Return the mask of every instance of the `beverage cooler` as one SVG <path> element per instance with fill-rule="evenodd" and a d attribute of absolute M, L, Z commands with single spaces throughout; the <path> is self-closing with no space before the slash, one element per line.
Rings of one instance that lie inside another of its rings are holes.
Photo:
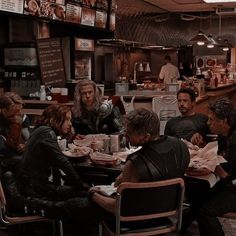
<path fill-rule="evenodd" d="M 18 44 L 12 44 L 4 48 L 4 79 L 7 86 L 7 90 L 13 91 L 17 93 L 23 97 L 28 97 L 30 93 L 33 93 L 39 90 L 41 82 L 40 77 L 40 72 L 38 64 L 36 48 L 34 44 L 24 44 L 26 45 Z"/>
<path fill-rule="evenodd" d="M 74 57 L 74 76 L 71 77 L 77 81 L 83 79 L 94 79 L 94 51 L 95 49 L 94 44 L 94 40 L 89 39 L 75 38 L 74 40 L 75 44 Z"/>

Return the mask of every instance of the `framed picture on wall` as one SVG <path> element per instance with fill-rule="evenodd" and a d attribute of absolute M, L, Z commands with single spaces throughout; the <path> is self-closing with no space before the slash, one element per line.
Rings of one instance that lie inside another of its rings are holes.
<path fill-rule="evenodd" d="M 216 58 L 208 57 L 210 58 L 205 58 L 205 67 L 213 67 L 217 65 L 217 59 Z"/>

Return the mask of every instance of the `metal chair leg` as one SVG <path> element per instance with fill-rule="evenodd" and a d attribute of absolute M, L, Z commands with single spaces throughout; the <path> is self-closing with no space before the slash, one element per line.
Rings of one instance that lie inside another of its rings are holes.
<path fill-rule="evenodd" d="M 59 232 L 59 236 L 63 236 L 63 224 L 61 220 L 56 221 L 58 220 L 54 220 L 52 221 L 53 227 L 53 236 L 58 236 L 57 232 L 58 234 Z"/>
<path fill-rule="evenodd" d="M 102 225 L 103 224 L 99 223 L 99 236 L 102 236 Z"/>
<path fill-rule="evenodd" d="M 58 221 L 59 227 L 59 235 L 62 236 L 63 236 L 63 224 L 61 220 Z"/>

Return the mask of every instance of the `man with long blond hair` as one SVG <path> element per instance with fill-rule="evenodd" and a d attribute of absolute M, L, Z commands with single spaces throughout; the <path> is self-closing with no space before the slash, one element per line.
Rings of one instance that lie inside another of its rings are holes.
<path fill-rule="evenodd" d="M 102 133 L 109 134 L 113 133 L 118 132 L 122 129 L 121 120 L 121 115 L 119 109 L 113 105 L 111 101 L 103 101 L 102 95 L 97 87 L 95 82 L 85 79 L 78 82 L 75 88 L 74 100 L 73 117 L 73 126 L 76 133 L 83 134 L 89 134 Z"/>

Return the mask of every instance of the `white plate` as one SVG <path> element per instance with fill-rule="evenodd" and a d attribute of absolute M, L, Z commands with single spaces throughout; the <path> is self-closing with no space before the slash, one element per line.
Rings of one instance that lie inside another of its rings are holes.
<path fill-rule="evenodd" d="M 63 151 L 63 154 L 69 157 L 79 157 L 88 156 L 90 154 L 91 150 L 90 148 L 84 147 L 77 147 L 75 152 L 75 150 L 76 149 L 72 150 Z"/>

